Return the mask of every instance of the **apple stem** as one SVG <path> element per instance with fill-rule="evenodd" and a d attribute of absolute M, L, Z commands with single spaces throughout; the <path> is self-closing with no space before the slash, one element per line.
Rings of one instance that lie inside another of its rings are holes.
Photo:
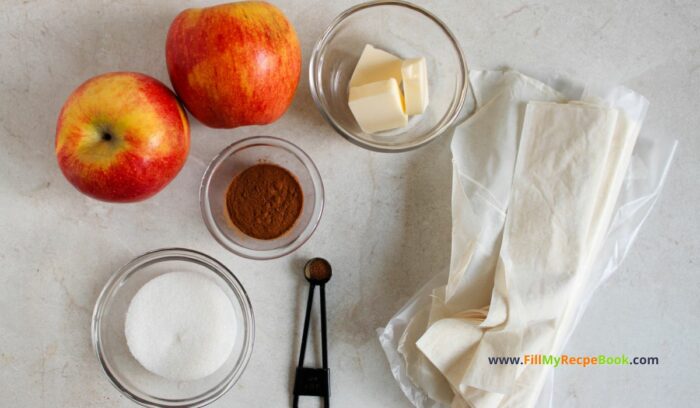
<path fill-rule="evenodd" d="M 112 134 L 108 132 L 103 132 L 101 137 L 103 141 L 108 141 L 112 140 Z"/>

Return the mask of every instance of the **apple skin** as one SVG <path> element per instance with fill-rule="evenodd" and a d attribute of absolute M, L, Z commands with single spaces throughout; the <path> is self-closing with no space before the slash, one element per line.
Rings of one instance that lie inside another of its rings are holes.
<path fill-rule="evenodd" d="M 96 199 L 111 202 L 134 202 L 149 198 L 164 188 L 177 174 L 185 163 L 189 151 L 190 139 L 189 123 L 186 114 L 173 93 L 163 84 L 154 78 L 135 72 L 115 72 L 101 75 L 90 79 L 81 85 L 69 96 L 60 113 L 56 128 L 55 151 L 60 169 L 71 184 L 83 193 Z"/>
<path fill-rule="evenodd" d="M 291 103 L 298 83 L 301 69 L 301 51 L 295 30 L 282 12 L 273 5 L 263 2 L 237 2 L 205 8 L 184 10 L 171 23 L 166 42 L 166 61 L 171 82 L 176 92 L 189 112 L 204 125 L 215 128 L 232 128 L 241 126 L 269 124 L 282 116 Z"/>

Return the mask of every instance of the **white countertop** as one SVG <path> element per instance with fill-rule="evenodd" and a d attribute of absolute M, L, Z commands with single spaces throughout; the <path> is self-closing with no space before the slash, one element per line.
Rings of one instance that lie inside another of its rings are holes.
<path fill-rule="evenodd" d="M 113 388 L 101 371 L 90 344 L 90 315 L 98 293 L 111 273 L 135 256 L 152 249 L 175 246 L 194 248 L 218 258 L 234 271 L 248 291 L 256 314 L 257 337 L 250 365 L 236 386 L 215 407 L 288 407 L 307 287 L 301 279 L 301 264 L 311 256 L 325 256 L 334 266 L 334 277 L 328 288 L 332 401 L 335 407 L 410 407 L 392 377 L 374 332 L 435 272 L 449 263 L 451 166 L 447 137 L 413 153 L 388 155 L 365 151 L 340 138 L 323 120 L 309 96 L 306 68 L 312 45 L 330 21 L 353 1 L 275 1 L 297 27 L 304 53 L 303 75 L 292 108 L 274 125 L 226 130 L 207 129 L 193 120 L 191 157 L 177 179 L 153 199 L 134 205 L 112 205 L 88 199 L 72 188 L 59 172 L 53 153 L 55 123 L 60 107 L 71 90 L 91 76 L 108 71 L 132 70 L 150 74 L 169 84 L 164 59 L 165 36 L 170 22 L 181 9 L 196 6 L 197 1 L 115 1 L 3 0 L 0 15 L 0 329 L 0 405 L 10 407 L 125 407 L 133 405 Z M 660 357 L 660 366 L 568 368 L 557 369 L 554 407 L 692 406 L 699 400 L 700 316 L 700 219 L 698 212 L 700 197 L 700 4 L 694 1 L 560 1 L 532 2 L 420 1 L 447 23 L 460 40 L 472 68 L 512 67 L 528 73 L 557 73 L 579 80 L 607 80 L 625 85 L 645 95 L 652 102 L 643 131 L 669 135 L 681 142 L 664 191 L 622 269 L 599 289 L 566 350 L 572 354 L 624 354 Z M 311 155 L 322 173 L 326 188 L 326 209 L 319 228 L 311 240 L 296 253 L 275 261 L 259 262 L 241 259 L 218 246 L 201 221 L 197 193 L 204 166 L 218 151 L 236 139 L 257 134 L 277 135 L 297 143 Z"/>

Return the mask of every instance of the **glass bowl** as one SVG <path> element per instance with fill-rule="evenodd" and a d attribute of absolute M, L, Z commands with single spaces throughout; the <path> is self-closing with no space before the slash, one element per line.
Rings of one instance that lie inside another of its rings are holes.
<path fill-rule="evenodd" d="M 136 258 L 124 266 L 111 277 L 99 295 L 92 317 L 92 343 L 103 370 L 112 384 L 124 395 L 139 404 L 150 407 L 199 407 L 207 405 L 225 394 L 236 382 L 244 370 L 251 356 L 254 339 L 254 319 L 251 304 L 244 289 L 233 273 L 218 261 L 204 254 L 187 249 L 171 248 L 149 252 Z M 172 271 L 189 271 L 206 275 L 221 288 L 231 301 L 236 315 L 238 331 L 233 350 L 223 366 L 211 375 L 196 381 L 178 382 L 166 379 L 149 372 L 135 360 L 128 349 L 124 332 L 124 325 L 127 309 L 134 295 L 146 283 L 156 277 Z"/>
<path fill-rule="evenodd" d="M 309 70 L 311 94 L 320 112 L 336 131 L 352 142 L 370 150 L 388 152 L 400 152 L 414 149 L 426 144 L 447 130 L 455 121 L 464 103 L 468 85 L 467 76 L 468 70 L 464 56 L 458 41 L 442 21 L 428 11 L 411 3 L 400 1 L 376 1 L 357 5 L 340 14 L 331 24 L 316 44 L 311 55 Z M 429 105 L 422 115 L 411 116 L 406 127 L 373 134 L 362 132 L 348 106 L 349 81 L 365 44 L 371 44 L 402 58 L 425 57 L 429 82 Z"/>
<path fill-rule="evenodd" d="M 219 153 L 208 166 L 203 177 L 200 189 L 200 202 L 203 219 L 209 231 L 219 243 L 234 253 L 247 258 L 260 260 L 277 258 L 291 253 L 307 241 L 316 229 L 322 214 L 324 203 L 324 190 L 320 174 L 309 156 L 292 143 L 275 137 L 259 136 L 244 139 L 232 144 Z M 251 166 L 260 163 L 274 164 L 286 169 L 296 177 L 303 191 L 303 205 L 301 214 L 291 229 L 276 239 L 263 240 L 250 237 L 238 229 L 230 219 L 226 206 L 226 193 L 234 177 Z"/>

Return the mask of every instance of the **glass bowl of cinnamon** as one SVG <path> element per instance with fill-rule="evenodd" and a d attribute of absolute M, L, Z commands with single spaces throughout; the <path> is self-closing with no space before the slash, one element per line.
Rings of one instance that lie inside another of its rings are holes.
<path fill-rule="evenodd" d="M 221 245 L 237 255 L 252 259 L 273 259 L 289 254 L 305 243 L 314 232 L 320 220 L 324 204 L 324 188 L 319 172 L 310 157 L 296 145 L 279 138 L 267 136 L 257 136 L 240 140 L 226 147 L 212 160 L 204 174 L 200 189 L 200 205 L 205 224 L 212 235 Z"/>

